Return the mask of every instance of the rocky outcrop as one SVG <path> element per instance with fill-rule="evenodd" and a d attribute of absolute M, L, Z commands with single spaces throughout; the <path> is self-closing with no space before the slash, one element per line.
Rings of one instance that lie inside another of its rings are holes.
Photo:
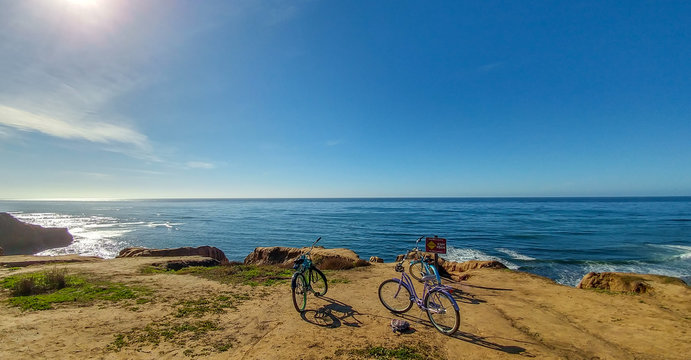
<path fill-rule="evenodd" d="M 45 228 L 41 226 L 29 224 L 22 222 L 11 215 L 4 212 L 0 214 L 0 245 L 4 250 L 4 255 L 19 255 L 32 254 L 49 249 L 68 246 L 72 243 L 73 238 L 66 228 Z"/>
<path fill-rule="evenodd" d="M 326 249 L 322 247 L 315 247 L 311 252 L 312 259 L 316 266 L 323 270 L 332 270 L 347 269 L 359 266 L 366 266 L 370 264 L 361 258 L 351 250 L 342 248 L 336 249 Z M 275 265 L 283 267 L 291 267 L 295 259 L 309 250 L 309 248 L 269 247 L 258 247 L 244 259 L 244 264 L 267 265 Z"/>
<path fill-rule="evenodd" d="M 507 267 L 501 262 L 493 260 L 481 261 L 477 260 L 473 260 L 462 262 L 447 261 L 441 257 L 438 257 L 438 263 L 441 276 L 449 277 L 456 281 L 466 280 L 469 276 L 466 272 L 471 270 L 484 268 L 495 269 L 506 269 Z M 435 255 L 431 253 L 421 252 L 420 255 L 433 259 Z M 406 259 L 405 253 L 397 256 L 396 261 L 398 262 Z M 413 258 L 413 255 L 408 255 L 408 259 Z"/>
<path fill-rule="evenodd" d="M 600 273 L 590 272 L 583 277 L 577 287 L 583 289 L 596 289 L 617 292 L 637 293 L 641 294 L 648 293 L 652 293 L 654 290 L 652 283 L 658 282 L 664 284 L 686 285 L 682 280 L 677 278 L 659 275 L 644 274 L 624 273 L 606 272 Z"/>
<path fill-rule="evenodd" d="M 492 260 L 484 261 L 473 260 L 461 263 L 452 261 L 447 261 L 439 257 L 439 263 L 440 275 L 447 276 L 456 281 L 466 280 L 469 276 L 466 272 L 477 269 L 506 269 L 507 267 L 503 264 L 501 262 Z"/>
<path fill-rule="evenodd" d="M 228 263 L 228 260 L 223 252 L 219 248 L 208 246 L 201 246 L 196 248 L 190 247 L 186 247 L 167 249 L 153 249 L 137 247 L 126 248 L 121 251 L 117 257 L 119 258 L 130 257 L 139 257 L 143 256 L 150 257 L 169 257 L 176 256 L 174 257 L 187 256 L 199 256 L 211 258 L 217 260 L 220 264 L 224 264 Z"/>
<path fill-rule="evenodd" d="M 376 256 L 372 256 L 371 258 L 370 256 L 369 262 L 378 263 L 382 263 L 385 261 L 381 258 Z"/>

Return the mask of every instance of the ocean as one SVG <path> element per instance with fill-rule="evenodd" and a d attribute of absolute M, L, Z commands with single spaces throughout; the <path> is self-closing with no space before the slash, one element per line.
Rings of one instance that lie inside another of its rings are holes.
<path fill-rule="evenodd" d="M 138 246 L 157 248 L 210 245 L 221 248 L 229 259 L 241 261 L 257 246 L 309 246 L 318 236 L 323 237 L 319 244 L 329 248 L 348 247 L 365 259 L 378 255 L 388 262 L 414 245 L 415 239 L 423 235 L 436 235 L 447 239 L 448 253 L 441 256 L 453 261 L 482 260 L 498 260 L 510 268 L 549 277 L 562 284 L 575 286 L 586 272 L 613 271 L 660 274 L 678 277 L 691 284 L 691 197 L 663 197 L 659 198 L 441 198 L 333 199 L 184 199 L 108 201 L 0 201 L 0 211 L 10 213 L 22 221 L 43 226 L 67 227 L 76 240 L 68 247 L 43 251 L 41 255 L 79 254 L 113 258 L 125 247 Z"/>

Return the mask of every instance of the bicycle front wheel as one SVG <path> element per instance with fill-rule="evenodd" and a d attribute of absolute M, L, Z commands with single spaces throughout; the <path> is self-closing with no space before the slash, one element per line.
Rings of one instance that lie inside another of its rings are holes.
<path fill-rule="evenodd" d="M 409 266 L 409 272 L 412 277 L 417 280 L 421 282 L 424 275 L 427 275 L 424 267 L 422 261 L 411 261 L 410 265 Z"/>
<path fill-rule="evenodd" d="M 411 308 L 413 303 L 410 290 L 405 286 L 401 284 L 398 280 L 390 279 L 380 284 L 378 292 L 379 298 L 382 304 L 390 311 L 396 313 L 402 313 L 407 311 Z"/>
<path fill-rule="evenodd" d="M 325 276 L 320 270 L 314 267 L 309 270 L 310 285 L 316 296 L 321 296 L 325 295 L 328 289 L 328 284 Z"/>
<path fill-rule="evenodd" d="M 292 295 L 293 303 L 295 308 L 298 312 L 302 312 L 305 310 L 307 298 L 307 284 L 304 275 L 301 273 L 295 273 L 293 277 L 292 286 Z"/>
<path fill-rule="evenodd" d="M 439 291 L 431 291 L 425 298 L 424 302 L 428 316 L 431 322 L 437 330 L 446 335 L 451 335 L 457 331 L 460 324 L 460 312 L 453 306 L 454 302 L 451 296 L 447 292 L 438 290 Z"/>

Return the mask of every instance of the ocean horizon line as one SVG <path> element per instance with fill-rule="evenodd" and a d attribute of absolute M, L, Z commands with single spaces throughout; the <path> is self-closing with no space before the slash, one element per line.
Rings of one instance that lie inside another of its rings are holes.
<path fill-rule="evenodd" d="M 623 195 L 619 196 L 397 196 L 345 197 L 177 197 L 141 198 L 49 198 L 27 199 L 0 199 L 0 201 L 13 202 L 82 202 L 153 201 L 177 201 L 181 202 L 206 201 L 442 201 L 446 200 L 451 201 L 560 201 L 614 201 L 631 200 L 635 201 L 668 200 L 691 200 L 691 195 L 663 195 L 659 196 L 649 195 L 638 195 L 630 196 Z"/>

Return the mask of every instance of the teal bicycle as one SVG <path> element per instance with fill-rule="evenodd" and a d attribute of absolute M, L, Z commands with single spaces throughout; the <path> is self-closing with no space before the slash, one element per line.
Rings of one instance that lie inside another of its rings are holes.
<path fill-rule="evenodd" d="M 301 313 L 305 310 L 307 299 L 307 295 L 310 291 L 316 296 L 321 296 L 325 295 L 328 289 L 328 284 L 325 275 L 316 267 L 312 261 L 310 253 L 316 244 L 321 238 L 320 236 L 312 245 L 307 253 L 301 255 L 294 262 L 293 267 L 296 271 L 292 276 L 291 283 L 292 297 L 294 306 L 297 311 Z"/>
<path fill-rule="evenodd" d="M 432 259 L 426 256 L 421 256 L 419 248 L 419 244 L 425 236 L 422 236 L 416 240 L 416 246 L 408 254 L 413 254 L 413 259 L 410 260 L 408 269 L 411 276 L 420 282 L 423 282 L 423 278 L 432 274 L 437 284 L 441 284 L 441 278 L 438 270 L 434 264 L 432 263 Z"/>

